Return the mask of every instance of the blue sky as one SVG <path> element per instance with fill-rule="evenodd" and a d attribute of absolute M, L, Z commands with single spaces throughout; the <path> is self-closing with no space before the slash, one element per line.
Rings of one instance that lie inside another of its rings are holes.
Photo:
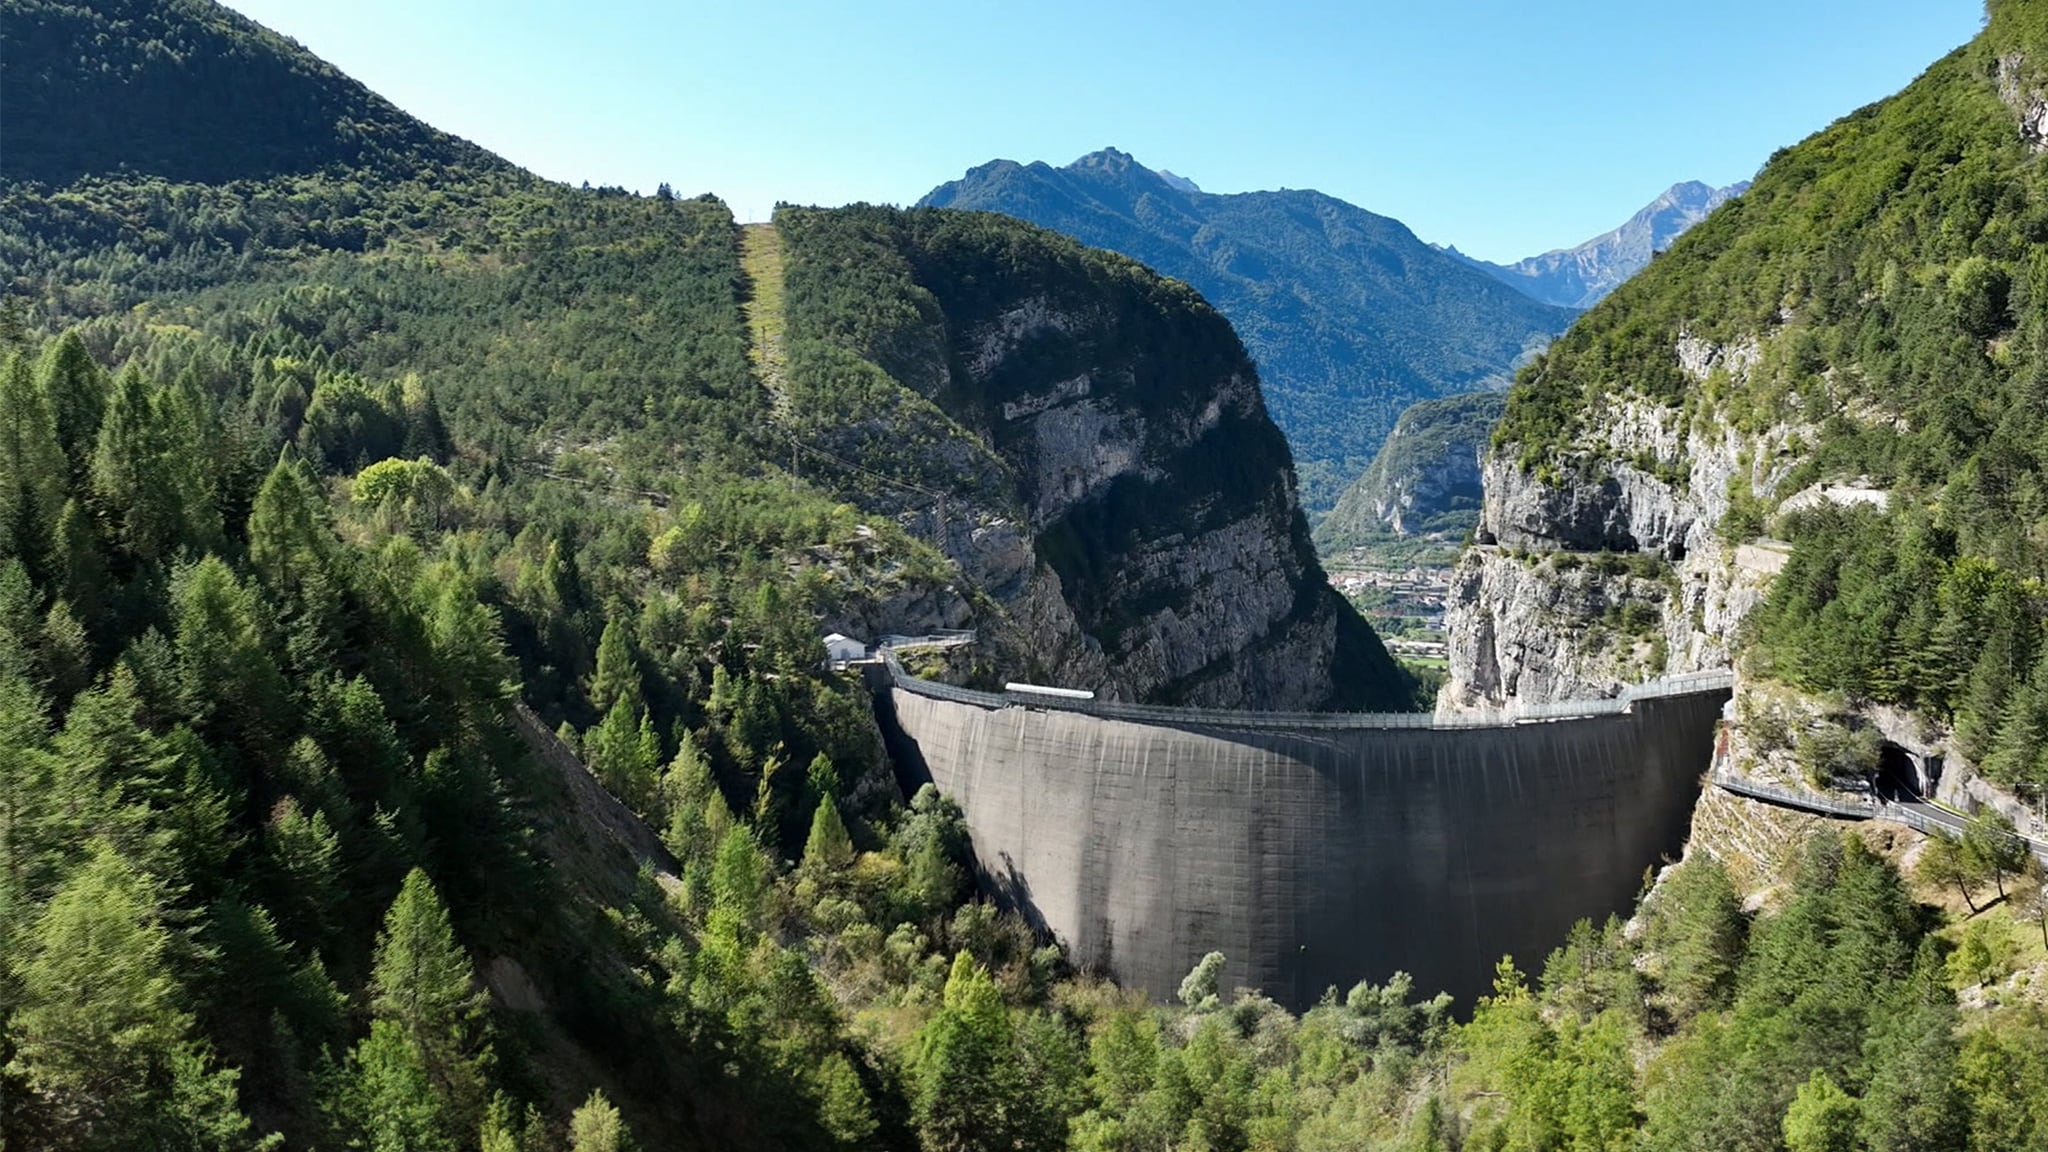
<path fill-rule="evenodd" d="M 1770 152 L 1901 86 L 1980 27 L 1980 0 L 1712 0 L 1660 5 L 1614 0 L 1408 0 L 1404 2 L 1047 0 L 1029 3 L 808 0 L 227 0 L 235 8 L 291 36 L 415 114 L 556 180 L 719 193 L 744 219 L 762 218 L 775 203 L 905 202 L 993 157 L 1061 162 L 1110 144 L 1220 191 L 1313 187 L 1407 222 L 1421 237 L 1501 261 L 1575 243 L 1614 225 L 1674 181 L 1696 178 L 1720 185 L 1750 176 Z"/>

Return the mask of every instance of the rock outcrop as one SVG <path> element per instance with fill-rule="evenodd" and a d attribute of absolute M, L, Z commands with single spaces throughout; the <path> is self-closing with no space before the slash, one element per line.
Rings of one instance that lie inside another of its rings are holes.
<path fill-rule="evenodd" d="M 1321 193 L 1303 189 L 1216 194 L 1148 168 L 1126 153 L 1108 148 L 1061 167 L 996 160 L 930 192 L 923 205 L 1002 212 L 1132 258 L 1192 285 L 1236 326 L 1260 366 L 1267 405 L 1291 446 L 1306 506 L 1321 513 L 1363 472 L 1404 408 L 1417 401 L 1505 385 L 1515 370 L 1570 322 L 1576 311 L 1544 303 L 1416 237 L 1406 226 Z"/>
<path fill-rule="evenodd" d="M 1745 434 L 1712 417 L 1686 422 L 1686 411 L 1637 396 L 1606 396 L 1573 451 L 1547 468 L 1526 467 L 1515 444 L 1491 451 L 1483 465 L 1485 498 L 1474 546 L 1459 561 L 1448 611 L 1450 678 L 1438 704 L 1441 709 L 1502 710 L 1523 704 L 1612 694 L 1646 676 L 1729 668 L 1740 622 L 1757 603 L 1781 558 L 1775 549 L 1720 534 L 1734 488 L 1764 499 L 1780 495 L 1814 429 L 1791 421 Z M 1702 384 L 1716 373 L 1739 386 L 1757 361 L 1756 340 L 1721 347 L 1685 335 L 1670 350 L 1689 378 Z"/>
<path fill-rule="evenodd" d="M 1267 415 L 1256 370 L 1227 322 L 1186 286 L 1018 221 L 977 213 L 858 209 L 781 215 L 791 254 L 792 399 L 837 455 L 906 476 L 903 493 L 858 476 L 847 493 L 867 505 L 888 504 L 957 562 L 987 609 L 983 622 L 1007 673 L 1149 702 L 1280 710 L 1407 707 L 1411 683 L 1358 615 L 1327 585 L 1297 503 L 1287 445 Z M 837 320 L 831 302 L 808 303 L 809 270 L 846 257 L 899 274 L 866 305 L 889 317 L 887 328 L 863 328 L 865 312 Z M 874 383 L 911 394 L 893 405 L 914 418 L 877 430 L 871 393 L 840 417 L 827 358 L 808 341 L 858 355 Z"/>

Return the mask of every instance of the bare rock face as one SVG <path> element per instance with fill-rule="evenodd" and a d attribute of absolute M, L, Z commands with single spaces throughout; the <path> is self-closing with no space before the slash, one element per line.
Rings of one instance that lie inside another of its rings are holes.
<path fill-rule="evenodd" d="M 2048 98 L 2026 75 L 2026 58 L 2018 53 L 2008 53 L 1997 60 L 1996 78 L 2000 97 L 2018 118 L 2020 135 L 2036 153 L 2048 150 Z"/>
<path fill-rule="evenodd" d="M 1236 708 L 1313 709 L 1339 700 L 1337 624 L 1347 608 L 1331 593 L 1306 544 L 1283 446 L 1266 416 L 1250 365 L 1234 362 L 1208 379 L 1151 380 L 1143 363 L 1096 363 L 1085 372 L 1040 386 L 1027 365 L 1035 359 L 1059 359 L 1046 345 L 1108 342 L 1101 318 L 1030 295 L 962 333 L 960 388 L 940 403 L 970 427 L 983 427 L 1015 476 L 1019 523 L 1039 561 L 1009 595 L 972 553 L 949 549 L 1012 609 L 1011 650 L 1062 683 L 1085 685 L 1109 696 Z M 973 411 L 948 404 L 963 394 L 983 398 Z M 1235 457 L 1247 467 L 1217 469 Z"/>
<path fill-rule="evenodd" d="M 795 341 L 836 344 L 840 358 L 796 356 L 798 392 L 808 362 L 854 377 L 846 352 L 866 361 L 867 390 L 818 430 L 839 457 L 890 461 L 893 471 L 917 475 L 916 492 L 891 505 L 871 489 L 849 489 L 848 498 L 888 511 L 957 562 L 993 665 L 1007 674 L 1147 702 L 1269 710 L 1361 710 L 1412 707 L 1412 682 L 1325 578 L 1297 503 L 1289 448 L 1266 413 L 1257 372 L 1228 323 L 1187 286 L 1020 222 L 976 213 L 864 209 L 779 215 L 790 254 L 791 328 Z M 811 261 L 858 262 L 878 271 L 875 298 L 861 308 L 817 318 L 804 310 Z M 827 406 L 854 392 L 822 375 L 812 394 Z"/>
<path fill-rule="evenodd" d="M 1747 435 L 1710 418 L 1686 424 L 1682 411 L 1635 395 L 1606 397 L 1570 456 L 1543 469 L 1523 468 L 1514 445 L 1493 452 L 1484 464 L 1486 495 L 1476 547 L 1461 558 L 1448 611 L 1450 678 L 1439 700 L 1439 711 L 1510 711 L 1523 704 L 1612 695 L 1648 677 L 1731 667 L 1734 638 L 1742 619 L 1758 603 L 1782 556 L 1767 545 L 1723 539 L 1718 527 L 1731 506 L 1731 482 L 1767 497 L 1778 493 L 1814 430 L 1792 422 Z M 1759 359 L 1758 343 L 1751 339 L 1725 347 L 1682 336 L 1671 352 L 1682 369 L 1699 382 L 1718 372 L 1740 382 Z"/>

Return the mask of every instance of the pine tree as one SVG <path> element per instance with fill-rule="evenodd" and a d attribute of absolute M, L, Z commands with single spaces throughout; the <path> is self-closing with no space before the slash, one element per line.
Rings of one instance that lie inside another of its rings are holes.
<path fill-rule="evenodd" d="M 112 609 L 113 590 L 98 529 L 86 507 L 76 499 L 66 500 L 58 518 L 51 562 L 58 595 L 71 604 L 90 635 L 103 639 L 114 631 L 113 621 L 106 618 Z"/>
<path fill-rule="evenodd" d="M 249 1125 L 234 1109 L 236 1072 L 211 1069 L 169 966 L 171 935 L 162 922 L 163 895 L 106 841 L 90 846 L 85 864 L 59 889 L 35 925 L 18 969 L 20 1005 L 6 1024 L 15 1053 L 7 1072 L 20 1078 L 34 1096 L 31 1109 L 49 1128 L 32 1146 L 86 1149 L 168 1146 L 206 1132 L 240 1139 Z"/>
<path fill-rule="evenodd" d="M 281 459 L 265 478 L 256 495 L 247 524 L 250 567 L 275 608 L 293 666 L 307 670 L 324 666 L 345 639 L 342 615 L 346 579 L 327 504 L 308 468 L 294 459 Z"/>
<path fill-rule="evenodd" d="M 150 388 L 133 364 L 116 378 L 90 461 L 90 488 L 94 503 L 113 543 L 137 560 L 147 561 L 170 557 L 186 540 L 185 493 L 170 458 L 176 446 L 153 404 Z"/>
<path fill-rule="evenodd" d="M 80 619 L 65 600 L 58 599 L 51 606 L 44 621 L 38 659 L 47 689 L 57 702 L 65 703 L 90 683 L 92 672 L 92 657 L 89 637 Z"/>
<path fill-rule="evenodd" d="M 1736 970 L 1743 956 L 1745 925 L 1740 896 L 1718 859 L 1696 853 L 1679 866 L 1661 888 L 1647 926 L 1646 943 L 1662 960 L 1657 979 L 1674 1012 L 1681 1020 L 1725 1003 L 1734 990 Z"/>
<path fill-rule="evenodd" d="M 835 875 L 851 865 L 854 857 L 854 847 L 835 800 L 828 794 L 818 802 L 802 858 L 804 868 L 819 875 Z"/>
<path fill-rule="evenodd" d="M 1859 1114 L 1856 1100 L 1843 1091 L 1824 1071 L 1815 1070 L 1799 1090 L 1783 1121 L 1783 1135 L 1788 1152 L 1856 1152 Z"/>
<path fill-rule="evenodd" d="M 452 440 L 446 427 L 433 389 L 416 374 L 408 374 L 400 384 L 406 426 L 405 435 L 401 451 L 407 458 L 425 458 L 438 462 L 446 462 L 452 451 Z"/>
<path fill-rule="evenodd" d="M 109 400 L 110 385 L 106 373 L 92 357 L 76 331 L 68 331 L 46 347 L 37 369 L 37 386 L 52 417 L 60 451 L 68 460 L 67 474 L 75 484 L 85 482 L 100 426 Z"/>
<path fill-rule="evenodd" d="M 455 1152 L 460 1146 L 450 1133 L 457 1127 L 446 1102 L 428 1075 L 421 1052 L 408 1039 L 403 1028 L 392 1020 L 373 1020 L 369 1034 L 357 1047 L 354 1055 L 350 1126 L 363 1134 L 372 1152 Z"/>
<path fill-rule="evenodd" d="M 632 808 L 644 811 L 654 793 L 655 775 L 660 756 L 659 742 L 650 719 L 629 700 L 622 698 L 615 702 L 601 724 L 585 736 L 584 745 L 591 769 L 610 791 Z"/>
<path fill-rule="evenodd" d="M 57 526 L 66 495 L 66 480 L 69 471 L 58 444 L 55 427 L 34 382 L 25 358 L 17 352 L 0 365 L 0 558 L 19 557 L 33 576 L 48 574 Z"/>
<path fill-rule="evenodd" d="M 339 922 L 343 895 L 341 845 L 324 812 L 316 808 L 308 813 L 293 796 L 285 796 L 273 809 L 265 838 L 268 859 L 274 872 L 278 899 L 273 902 L 283 916 L 294 940 L 316 951 L 325 944 L 333 926 Z"/>
<path fill-rule="evenodd" d="M 625 703 L 632 712 L 637 725 L 639 711 L 645 706 L 640 672 L 627 629 L 619 615 L 608 619 L 600 640 L 595 671 L 587 690 L 593 707 L 600 715 L 609 714 L 618 704 Z"/>
<path fill-rule="evenodd" d="M 1982 767 L 1985 775 L 2010 787 L 2029 787 L 2038 789 L 2048 784 L 2048 650 L 2036 662 L 2028 680 L 2009 696 L 1989 754 L 1983 758 Z"/>
<path fill-rule="evenodd" d="M 409 872 L 385 919 L 377 941 L 370 985 L 372 1012 L 377 1023 L 386 1027 L 387 1037 L 364 1042 L 390 1076 L 403 1074 L 405 1061 L 415 1063 L 443 1118 L 442 1135 L 453 1142 L 479 1131 L 487 1099 L 486 1069 L 490 1059 L 485 994 L 477 987 L 471 962 L 456 939 L 446 910 L 423 870 Z M 359 1049 L 358 1064 L 368 1071 L 365 1049 Z M 403 1047 L 404 1060 L 389 1049 Z"/>
<path fill-rule="evenodd" d="M 589 1098 L 573 1112 L 569 1126 L 570 1152 L 630 1152 L 632 1144 L 620 1114 L 600 1090 L 594 1090 Z"/>
<path fill-rule="evenodd" d="M 219 557 L 209 556 L 178 574 L 173 585 L 174 639 L 187 711 L 222 734 L 238 740 L 246 750 L 260 754 L 273 750 L 279 717 L 289 693 L 287 687 L 266 646 L 260 603 Z"/>
<path fill-rule="evenodd" d="M 745 827 L 735 824 L 725 832 L 719 844 L 712 871 L 713 927 L 735 937 L 750 936 L 758 929 L 767 887 L 766 867 L 752 835 Z"/>
<path fill-rule="evenodd" d="M 912 1103 L 921 1141 L 928 1152 L 1017 1147 L 1029 1124 L 1031 1110 L 1017 1058 L 1014 1030 L 1001 996 L 986 970 L 964 951 L 956 956 L 944 990 L 942 1006 L 920 1032 L 915 1047 Z"/>

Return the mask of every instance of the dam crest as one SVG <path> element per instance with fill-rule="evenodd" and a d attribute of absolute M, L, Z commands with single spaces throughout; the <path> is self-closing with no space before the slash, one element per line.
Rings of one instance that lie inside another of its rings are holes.
<path fill-rule="evenodd" d="M 1211 950 L 1226 954 L 1225 984 L 1257 989 L 1297 1010 L 1313 1005 L 1326 989 L 1410 972 L 1419 991 L 1447 990 L 1465 1004 L 1486 991 L 1503 954 L 1532 970 L 1581 920 L 1629 910 L 1650 870 L 1679 852 L 1712 755 L 1714 726 L 1733 687 L 1730 673 L 1697 674 L 1646 683 L 1612 699 L 1542 705 L 1508 717 L 1227 712 L 976 691 L 914 678 L 887 652 L 877 707 L 892 756 L 910 789 L 928 781 L 962 807 L 985 889 L 1065 945 L 1074 963 L 1169 1000 L 1194 962 Z"/>

